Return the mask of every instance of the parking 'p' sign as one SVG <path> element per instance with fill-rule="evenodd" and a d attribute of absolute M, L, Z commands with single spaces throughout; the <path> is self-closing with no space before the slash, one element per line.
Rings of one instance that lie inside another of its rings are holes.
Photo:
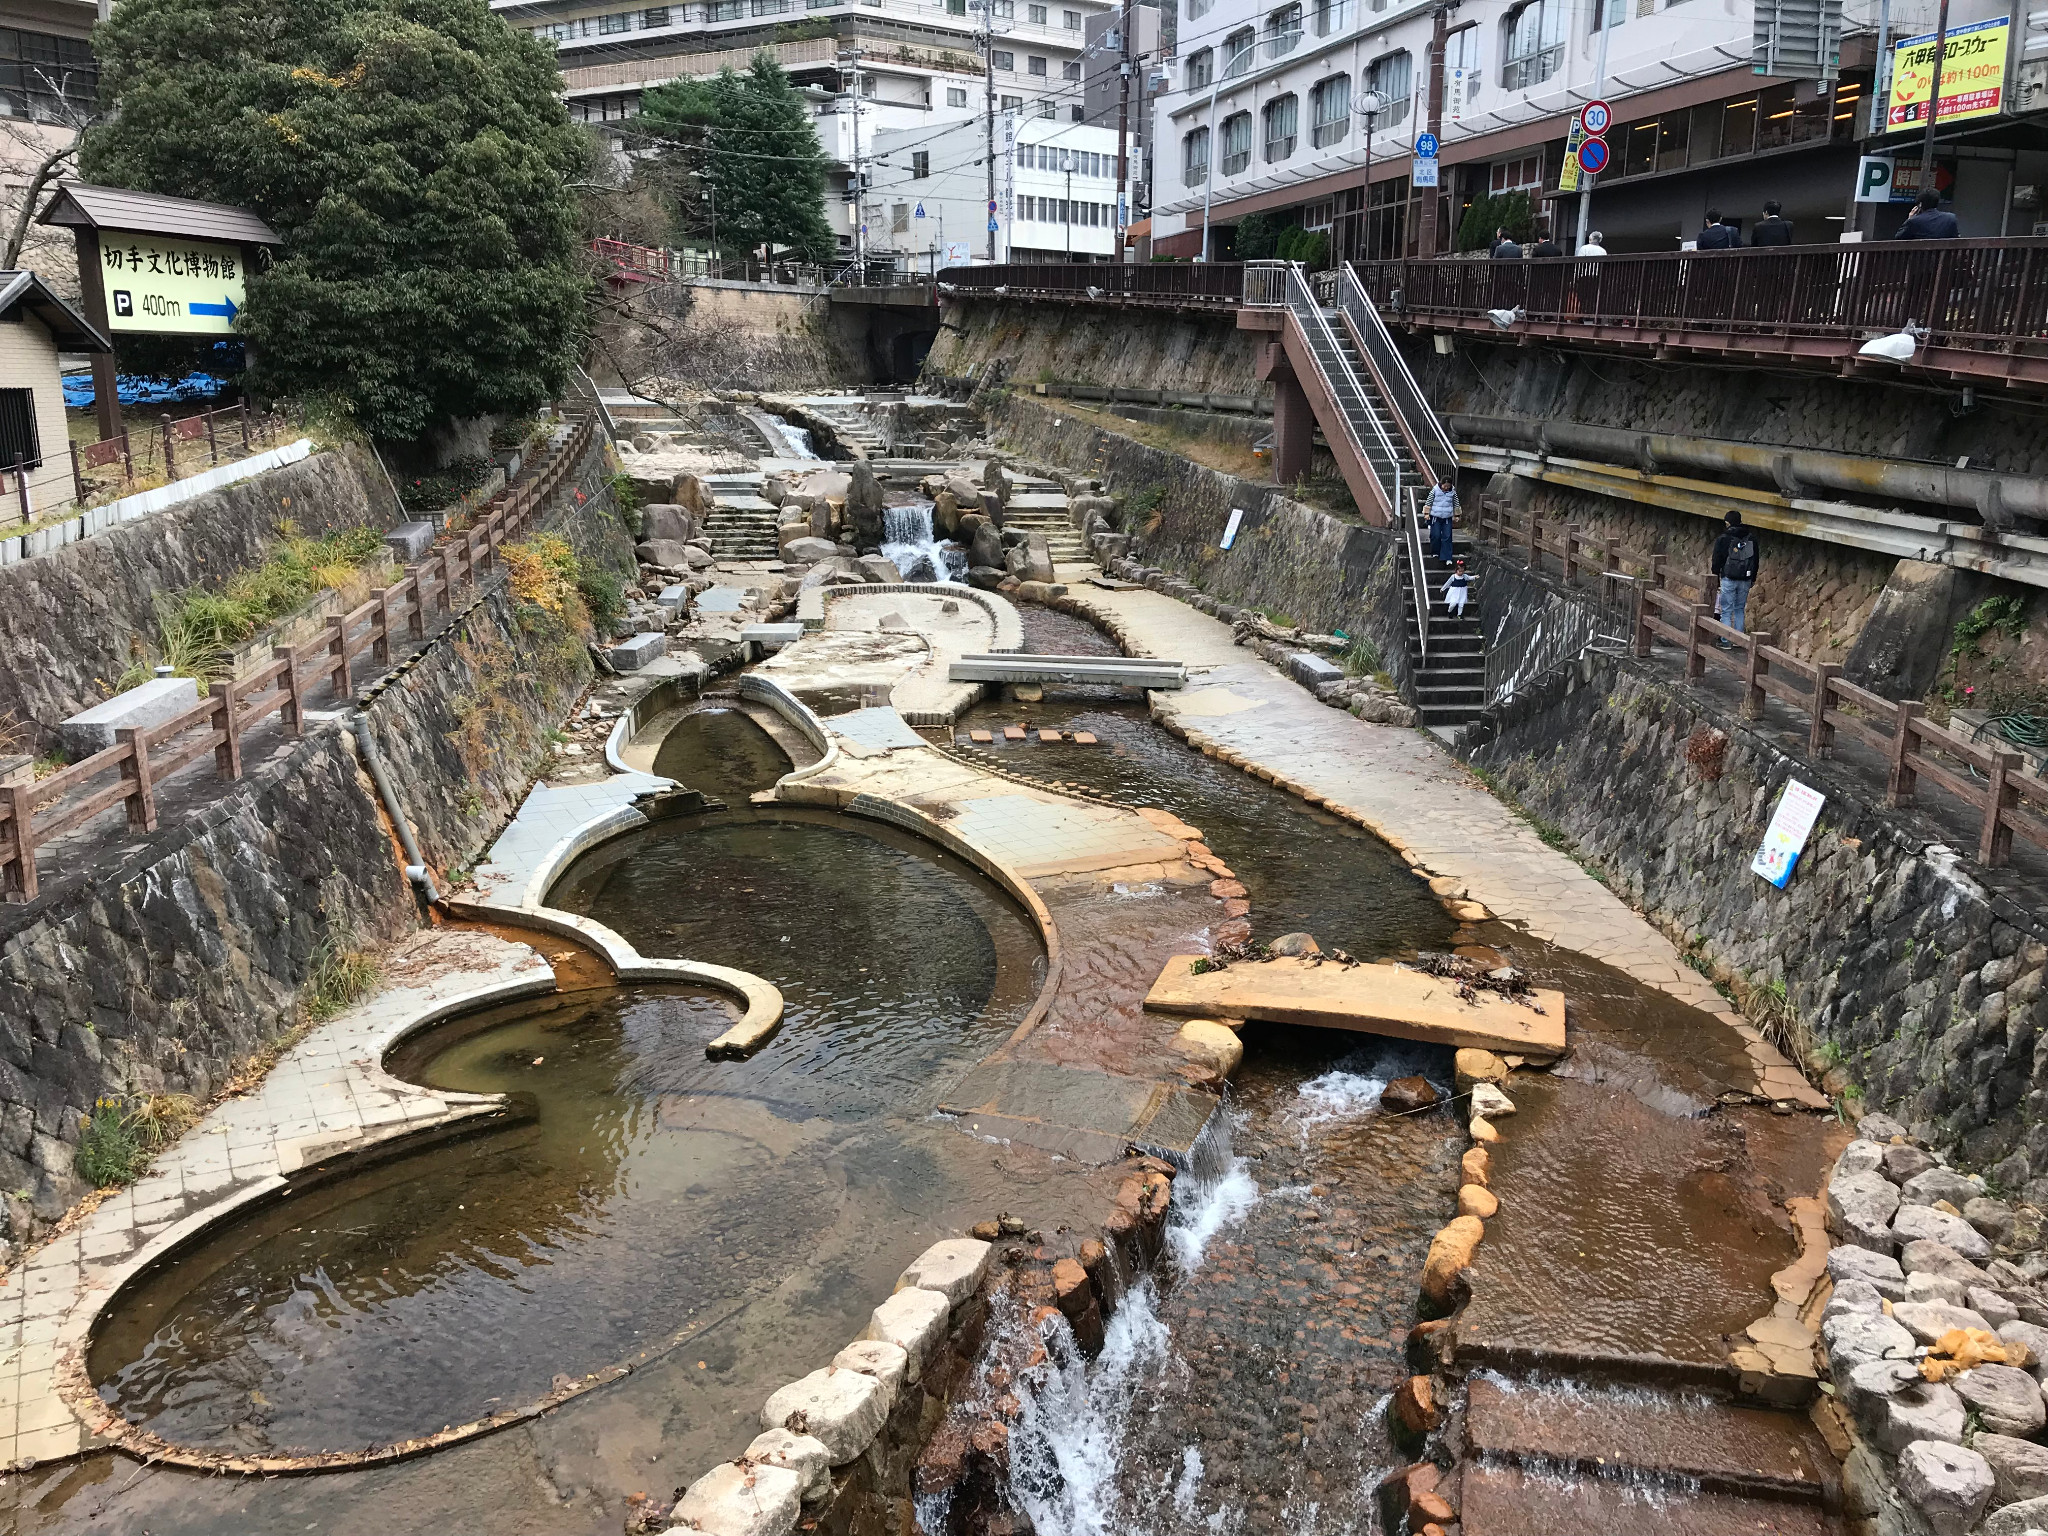
<path fill-rule="evenodd" d="M 1586 103 L 1580 111 L 1579 120 L 1582 130 L 1587 136 L 1596 137 L 1604 135 L 1612 121 L 1610 104 L 1603 100 L 1596 99 Z"/>

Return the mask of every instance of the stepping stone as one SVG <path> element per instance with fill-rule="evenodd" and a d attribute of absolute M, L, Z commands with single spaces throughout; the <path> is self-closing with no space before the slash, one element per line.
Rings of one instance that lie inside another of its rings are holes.
<path fill-rule="evenodd" d="M 1071 739 L 1074 743 L 1082 745 L 1092 745 L 1097 744 L 1097 737 L 1092 733 L 1082 731 L 1074 733 Z"/>
<path fill-rule="evenodd" d="M 970 741 L 976 744 L 991 744 L 994 738 L 992 732 L 976 728 L 968 733 Z"/>
<path fill-rule="evenodd" d="M 1026 739 L 1026 732 L 1022 726 L 1006 726 L 1003 733 L 1005 741 L 1021 741 Z"/>
<path fill-rule="evenodd" d="M 1039 742 L 1048 742 L 1057 743 L 1062 739 L 1061 734 L 1058 730 L 1049 728 L 1041 728 L 1038 733 Z"/>

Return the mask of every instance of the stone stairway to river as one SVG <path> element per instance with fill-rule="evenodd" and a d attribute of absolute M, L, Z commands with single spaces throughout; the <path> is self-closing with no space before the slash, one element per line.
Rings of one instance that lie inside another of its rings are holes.
<path fill-rule="evenodd" d="M 815 399 L 804 402 L 812 415 L 827 423 L 844 445 L 858 449 L 862 457 L 872 460 L 880 457 L 884 451 L 882 439 L 868 424 L 863 412 L 855 406 L 839 405 Z"/>
<path fill-rule="evenodd" d="M 704 533 L 719 561 L 748 562 L 771 562 L 779 558 L 778 530 L 780 519 L 779 509 L 760 495 L 763 476 L 758 473 L 705 476 L 706 486 L 714 500 Z"/>
<path fill-rule="evenodd" d="M 1005 507 L 1004 526 L 1043 534 L 1055 565 L 1083 562 L 1088 559 L 1086 546 L 1070 520 L 1068 495 L 1053 481 L 1019 476 L 1013 478 L 1013 488 Z"/>

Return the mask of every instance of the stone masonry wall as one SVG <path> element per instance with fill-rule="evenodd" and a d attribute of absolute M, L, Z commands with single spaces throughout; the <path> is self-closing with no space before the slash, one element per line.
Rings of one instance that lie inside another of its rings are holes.
<path fill-rule="evenodd" d="M 82 1118 L 98 1096 L 164 1091 L 211 1097 L 244 1059 L 295 1021 L 300 993 L 324 947 L 374 949 L 399 938 L 421 919 L 382 806 L 343 725 L 327 724 L 235 785 L 203 811 L 167 826 L 132 856 L 26 908 L 0 908 L 0 1181 L 7 1242 L 18 1243 L 67 1209 L 86 1189 L 74 1166 Z M 501 567 L 466 614 L 373 692 L 366 708 L 398 792 L 429 858 L 444 869 L 471 861 L 515 808 L 548 741 L 592 671 L 582 636 L 516 602 Z M 567 536 L 586 558 L 630 568 L 633 547 L 606 492 L 602 454 L 593 452 L 572 491 L 544 526 Z"/>
<path fill-rule="evenodd" d="M 1017 385 L 1057 381 L 1251 397 L 1271 406 L 1272 387 L 1254 378 L 1255 336 L 1235 329 L 1234 311 L 1211 315 L 954 298 L 945 305 L 945 324 L 927 359 L 926 372 L 952 377 L 986 378 L 991 364 L 1001 363 L 1004 378 Z"/>
<path fill-rule="evenodd" d="M 284 521 L 310 537 L 365 524 L 386 527 L 399 519 L 395 502 L 375 465 L 350 453 L 322 453 L 0 570 L 0 716 L 37 726 L 47 739 L 61 720 L 102 700 L 133 660 L 135 642 L 156 634 L 158 599 L 201 584 L 217 584 L 241 569 L 261 562 Z"/>
<path fill-rule="evenodd" d="M 1760 1017 L 1789 1014 L 1822 1054 L 1863 1091 L 1865 1107 L 1885 1111 L 1990 1177 L 2001 1190 L 2039 1203 L 2048 1193 L 2048 923 L 2022 886 L 2006 877 L 1990 890 L 1925 827 L 1877 805 L 1858 779 L 1787 755 L 1761 734 L 1633 661 L 1594 655 L 1487 717 L 1473 732 L 1468 755 L 1531 815 L 1558 828 L 1573 851 Z M 1795 775 L 1828 795 L 1828 804 L 1787 889 L 1779 892 L 1748 869 L 1786 779 Z"/>

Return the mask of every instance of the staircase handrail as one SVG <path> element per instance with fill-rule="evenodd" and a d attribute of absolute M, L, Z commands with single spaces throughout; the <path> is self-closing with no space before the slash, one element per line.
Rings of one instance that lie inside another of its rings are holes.
<path fill-rule="evenodd" d="M 1421 541 L 1420 513 L 1417 490 L 1411 486 L 1409 493 L 1409 502 L 1404 519 L 1404 543 L 1410 568 L 1412 593 L 1418 625 L 1418 660 L 1426 666 L 1429 640 L 1431 602 Z"/>
<path fill-rule="evenodd" d="M 1275 260 L 1254 260 L 1243 265 L 1243 304 L 1247 307 L 1284 307 L 1286 303 L 1288 263 Z"/>
<path fill-rule="evenodd" d="M 1440 463 L 1431 467 L 1438 473 L 1457 470 L 1458 460 L 1456 450 L 1436 413 L 1431 409 L 1418 384 L 1351 263 L 1343 263 L 1339 287 L 1340 307 L 1350 316 L 1362 340 L 1376 352 L 1380 370 L 1391 386 L 1405 394 L 1406 399 L 1392 402 L 1408 422 L 1411 430 L 1423 432 L 1442 458 Z"/>
<path fill-rule="evenodd" d="M 1308 349 L 1311 360 L 1355 438 L 1359 435 L 1358 418 L 1361 414 L 1371 425 L 1393 468 L 1394 484 L 1390 487 L 1381 482 L 1381 492 L 1387 499 L 1390 517 L 1400 517 L 1403 488 L 1401 470 L 1403 456 L 1373 413 L 1362 404 L 1369 398 L 1367 390 L 1344 357 L 1328 318 L 1309 287 L 1301 263 L 1286 263 L 1286 305 L 1310 339 L 1321 334 L 1350 391 L 1350 400 L 1360 403 L 1356 411 L 1340 391 L 1313 344 Z M 1369 456 L 1361 455 L 1370 471 L 1373 467 Z"/>

